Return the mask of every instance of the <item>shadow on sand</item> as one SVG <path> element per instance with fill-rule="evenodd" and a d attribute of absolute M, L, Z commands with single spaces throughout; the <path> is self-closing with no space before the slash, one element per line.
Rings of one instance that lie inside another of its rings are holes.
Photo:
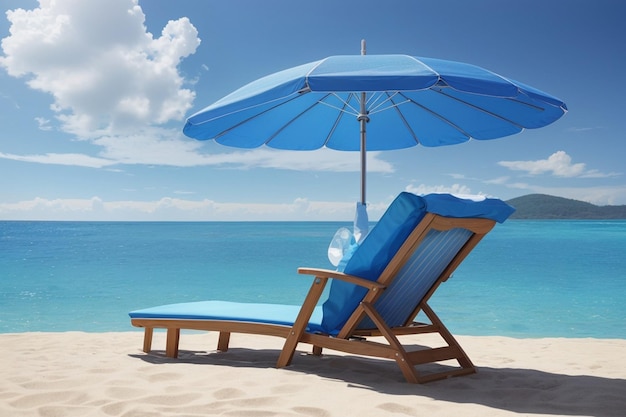
<path fill-rule="evenodd" d="M 448 402 L 474 404 L 519 413 L 577 416 L 622 417 L 626 409 L 626 380 L 583 375 L 571 375 L 552 373 L 530 369 L 478 367 L 477 374 L 419 385 L 409 384 L 405 382 L 395 362 L 354 356 L 340 356 L 326 353 L 321 357 L 298 352 L 291 365 L 286 370 L 316 375 L 325 378 L 345 382 L 349 388 L 372 390 L 379 393 L 397 395 L 417 395 Z M 277 350 L 259 350 L 239 348 L 232 348 L 226 353 L 180 350 L 178 359 L 166 358 L 163 351 L 154 351 L 150 354 L 135 354 L 131 356 L 153 364 L 175 363 L 179 362 L 203 365 L 260 368 L 273 368 L 278 355 Z"/>

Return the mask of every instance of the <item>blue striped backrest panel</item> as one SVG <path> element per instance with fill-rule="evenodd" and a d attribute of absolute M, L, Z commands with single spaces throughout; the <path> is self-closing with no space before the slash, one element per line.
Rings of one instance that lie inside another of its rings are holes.
<path fill-rule="evenodd" d="M 419 303 L 427 293 L 444 270 L 472 235 L 471 231 L 460 228 L 456 228 L 446 231 L 430 230 L 422 242 L 406 263 L 400 270 L 389 286 L 375 304 L 376 309 L 391 328 L 404 325 Z M 376 327 L 367 316 L 360 322 L 359 329 L 367 329 Z"/>

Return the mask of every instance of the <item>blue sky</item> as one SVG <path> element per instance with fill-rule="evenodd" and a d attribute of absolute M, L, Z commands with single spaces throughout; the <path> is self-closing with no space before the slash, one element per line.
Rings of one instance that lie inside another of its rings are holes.
<path fill-rule="evenodd" d="M 208 1 L 59 0 L 53 1 L 4 0 L 0 28 L 0 219 L 85 220 L 351 220 L 359 193 L 359 154 L 338 151 L 290 152 L 267 149 L 242 150 L 187 138 L 181 133 L 185 118 L 250 81 L 276 71 L 338 54 L 360 54 L 360 39 L 367 39 L 368 54 L 398 53 L 468 62 L 541 89 L 565 101 L 570 112 L 548 127 L 497 140 L 437 148 L 420 147 L 369 154 L 367 196 L 371 220 L 376 220 L 399 191 L 484 194 L 507 199 L 531 193 L 545 193 L 600 204 L 626 204 L 626 114 L 624 110 L 626 59 L 624 52 L 626 3 L 619 0 L 436 1 L 397 0 L 385 1 L 336 1 L 250 0 Z"/>

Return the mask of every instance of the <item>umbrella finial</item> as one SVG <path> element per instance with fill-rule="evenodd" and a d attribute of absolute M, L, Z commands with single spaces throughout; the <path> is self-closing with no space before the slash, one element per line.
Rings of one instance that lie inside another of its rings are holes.
<path fill-rule="evenodd" d="M 362 39 L 361 42 L 361 55 L 366 55 L 366 43 L 365 39 Z"/>

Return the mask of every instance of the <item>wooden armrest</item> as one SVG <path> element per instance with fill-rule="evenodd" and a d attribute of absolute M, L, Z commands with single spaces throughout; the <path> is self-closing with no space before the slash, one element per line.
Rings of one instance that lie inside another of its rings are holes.
<path fill-rule="evenodd" d="M 386 286 L 375 281 L 372 281 L 355 276 L 332 270 L 316 268 L 298 268 L 298 273 L 302 274 L 311 275 L 318 277 L 330 278 L 337 279 L 367 288 L 372 289 L 384 289 Z"/>

